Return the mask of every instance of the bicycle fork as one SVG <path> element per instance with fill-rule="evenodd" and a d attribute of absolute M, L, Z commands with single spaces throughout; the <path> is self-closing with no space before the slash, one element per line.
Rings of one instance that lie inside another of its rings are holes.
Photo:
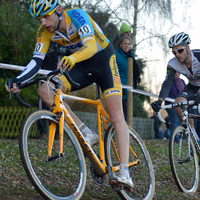
<path fill-rule="evenodd" d="M 184 138 L 183 139 L 184 135 L 183 133 L 180 137 L 179 135 L 180 138 L 179 143 L 179 152 L 178 161 L 179 163 L 183 163 L 191 161 L 191 153 L 190 138 L 190 128 L 189 128 L 190 126 L 188 120 L 188 112 L 186 108 L 187 107 L 183 107 L 182 114 L 183 123 L 182 121 L 183 127 L 185 127 L 185 136 L 187 140 L 188 156 L 189 157 L 185 160 L 182 160 L 181 157 L 182 141 Z"/>
<path fill-rule="evenodd" d="M 49 132 L 48 143 L 48 147 L 47 160 L 46 160 L 47 162 L 50 161 L 57 159 L 63 156 L 64 156 L 63 147 L 63 139 L 64 123 L 64 113 L 62 110 L 56 117 L 57 122 L 58 120 L 59 128 L 59 154 L 58 152 L 55 156 L 51 156 L 53 146 L 55 135 L 57 123 L 52 121 L 48 122 L 52 124 L 49 125 Z"/>
<path fill-rule="evenodd" d="M 200 157 L 200 147 L 197 141 L 191 128 L 190 126 L 190 135 L 194 144 L 197 151 L 198 156 Z"/>

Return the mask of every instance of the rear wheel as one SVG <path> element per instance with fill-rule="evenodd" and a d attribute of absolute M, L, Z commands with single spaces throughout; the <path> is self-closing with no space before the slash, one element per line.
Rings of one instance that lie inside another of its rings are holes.
<path fill-rule="evenodd" d="M 132 192 L 128 192 L 124 190 L 117 191 L 120 196 L 122 199 L 133 200 L 145 199 L 149 200 L 153 198 L 155 189 L 155 180 L 153 166 L 152 162 L 147 149 L 145 145 L 140 137 L 133 129 L 129 127 L 130 143 L 129 158 L 129 162 L 138 162 L 133 165 L 134 166 L 129 167 L 130 175 L 132 179 L 134 184 L 134 188 Z M 113 166 L 117 166 L 120 165 L 120 162 L 116 155 L 115 151 L 115 147 L 117 151 L 115 132 L 114 128 L 111 125 L 106 132 L 105 135 L 105 154 L 107 165 Z M 118 174 L 119 173 L 115 171 L 114 176 Z"/>
<path fill-rule="evenodd" d="M 180 191 L 187 193 L 193 193 L 197 190 L 199 179 L 199 166 L 198 158 L 194 144 L 191 138 L 190 138 L 187 138 L 191 136 L 185 134 L 185 128 L 181 126 L 177 126 L 173 133 L 172 135 L 171 133 L 169 144 L 169 152 L 170 164 L 173 176 L 176 183 Z M 189 146 L 188 144 L 188 140 L 189 139 Z"/>
<path fill-rule="evenodd" d="M 55 118 L 55 114 L 49 111 L 45 110 L 38 110 L 29 114 L 25 119 L 21 127 L 20 134 L 19 143 L 20 153 L 23 165 L 28 177 L 33 185 L 36 189 L 45 199 L 68 200 L 74 200 L 80 199 L 84 192 L 86 183 L 86 168 L 84 155 L 80 145 L 76 137 L 70 128 L 65 124 L 64 128 L 64 132 L 63 147 L 64 156 L 47 162 L 46 160 L 47 156 L 49 127 L 51 123 L 57 123 Z M 56 156 L 59 151 L 59 141 L 55 135 L 55 139 L 53 145 L 52 156 Z M 58 129 L 58 123 L 57 126 Z"/>

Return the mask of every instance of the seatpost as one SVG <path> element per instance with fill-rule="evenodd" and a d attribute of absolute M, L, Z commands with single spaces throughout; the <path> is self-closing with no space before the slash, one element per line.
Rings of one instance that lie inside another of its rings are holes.
<path fill-rule="evenodd" d="M 98 100 L 100 97 L 100 87 L 98 83 L 96 83 L 96 94 Z"/>

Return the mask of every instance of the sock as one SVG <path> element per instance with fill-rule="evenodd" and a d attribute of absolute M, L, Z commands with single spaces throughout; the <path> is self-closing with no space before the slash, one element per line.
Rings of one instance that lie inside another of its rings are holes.
<path fill-rule="evenodd" d="M 120 174 L 125 174 L 128 178 L 129 176 L 129 168 L 128 164 L 124 163 L 121 163 L 120 166 Z"/>
<path fill-rule="evenodd" d="M 199 140 L 200 140 L 199 136 L 198 136 L 194 127 L 194 126 L 191 128 L 193 132 L 196 139 Z"/>
<path fill-rule="evenodd" d="M 78 127 L 83 134 L 93 134 L 93 132 L 83 123 L 81 123 Z"/>

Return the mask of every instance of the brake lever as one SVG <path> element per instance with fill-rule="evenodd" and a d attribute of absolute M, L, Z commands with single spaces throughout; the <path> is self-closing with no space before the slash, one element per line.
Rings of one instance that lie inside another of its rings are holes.
<path fill-rule="evenodd" d="M 64 71 L 65 72 L 62 68 L 63 67 L 58 68 L 60 69 L 60 74 L 63 75 L 64 75 Z"/>
<path fill-rule="evenodd" d="M 10 77 L 7 81 L 7 85 L 9 89 L 9 90 L 11 90 L 11 89 L 12 85 L 12 79 Z M 9 100 L 11 100 L 12 96 L 12 95 L 11 91 L 10 91 L 9 94 Z"/>

